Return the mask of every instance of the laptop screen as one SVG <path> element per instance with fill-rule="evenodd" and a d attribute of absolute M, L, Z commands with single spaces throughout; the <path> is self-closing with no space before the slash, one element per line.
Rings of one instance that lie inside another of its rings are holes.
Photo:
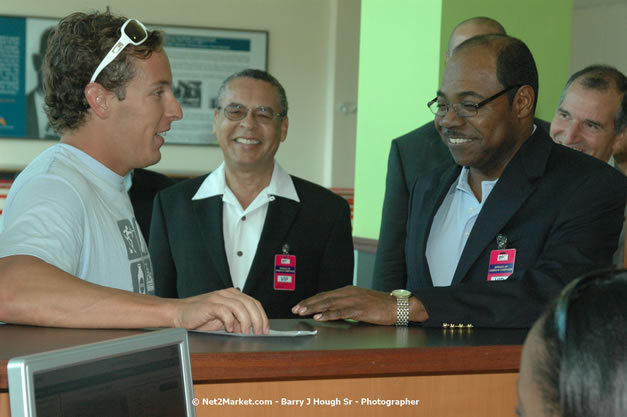
<path fill-rule="evenodd" d="M 88 415 L 95 417 L 108 416 L 131 417 L 157 416 L 186 417 L 195 416 L 187 334 L 184 329 L 169 329 L 134 336 L 11 359 L 8 365 L 9 392 L 12 417 L 75 417 Z"/>

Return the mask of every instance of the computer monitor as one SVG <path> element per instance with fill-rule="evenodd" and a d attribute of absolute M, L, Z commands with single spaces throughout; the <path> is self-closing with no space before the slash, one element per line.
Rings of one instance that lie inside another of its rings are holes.
<path fill-rule="evenodd" d="M 101 417 L 107 416 L 128 417 L 160 416 L 175 417 L 195 417 L 195 409 L 193 405 L 193 388 L 187 332 L 183 329 L 168 329 L 149 332 L 138 335 L 14 358 L 9 361 L 7 367 L 11 417 L 76 417 L 80 416 Z"/>

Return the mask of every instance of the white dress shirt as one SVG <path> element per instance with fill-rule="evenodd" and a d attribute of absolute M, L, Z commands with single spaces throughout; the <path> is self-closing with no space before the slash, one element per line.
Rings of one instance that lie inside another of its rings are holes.
<path fill-rule="evenodd" d="M 481 182 L 482 194 L 482 201 L 478 201 L 468 183 L 469 167 L 463 167 L 457 182 L 453 184 L 435 215 L 427 242 L 426 257 L 434 286 L 450 286 L 462 253 L 466 243 L 484 203 L 499 179 Z M 535 131 L 537 127 L 534 123 L 531 136 Z"/>
<path fill-rule="evenodd" d="M 191 200 L 197 200 L 222 195 L 223 207 L 223 230 L 225 250 L 232 280 L 234 287 L 243 289 L 253 261 L 262 232 L 269 204 L 274 201 L 276 196 L 300 202 L 291 177 L 275 162 L 270 184 L 260 192 L 252 203 L 244 210 L 241 205 L 226 183 L 224 162 L 205 179 Z"/>

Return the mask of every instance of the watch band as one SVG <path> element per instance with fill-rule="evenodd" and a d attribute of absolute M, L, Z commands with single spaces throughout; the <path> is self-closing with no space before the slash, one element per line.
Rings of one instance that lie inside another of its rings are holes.
<path fill-rule="evenodd" d="M 397 305 L 397 311 L 396 326 L 408 326 L 409 318 L 409 301 L 408 297 L 396 297 Z"/>

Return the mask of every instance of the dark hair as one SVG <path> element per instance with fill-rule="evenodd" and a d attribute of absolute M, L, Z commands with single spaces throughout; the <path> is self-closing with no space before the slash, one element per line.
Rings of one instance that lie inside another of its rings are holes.
<path fill-rule="evenodd" d="M 616 135 L 620 134 L 627 126 L 627 104 L 626 100 L 627 86 L 627 77 L 613 66 L 596 64 L 586 67 L 570 76 L 564 88 L 559 100 L 559 105 L 561 105 L 565 97 L 568 87 L 575 81 L 583 87 L 589 89 L 605 92 L 613 90 L 622 96 L 621 104 L 616 114 L 614 124 L 614 130 Z"/>
<path fill-rule="evenodd" d="M 534 371 L 546 408 L 563 417 L 607 417 L 627 415 L 627 338 L 627 270 L 594 271 L 576 281 L 565 311 L 563 323 L 556 325 L 556 310 L 565 306 L 558 307 L 568 287 L 539 321 L 539 334 L 544 345 L 545 354 L 538 358 Z"/>
<path fill-rule="evenodd" d="M 120 36 L 121 27 L 127 19 L 106 13 L 95 12 L 88 14 L 78 12 L 63 18 L 54 29 L 48 41 L 48 47 L 43 65 L 45 102 L 45 109 L 52 127 L 58 132 L 77 129 L 84 123 L 89 106 L 83 92 L 96 68 Z M 97 80 L 106 89 L 114 92 L 120 101 L 125 98 L 127 83 L 134 77 L 135 69 L 131 58 L 148 59 L 153 52 L 162 50 L 163 38 L 160 32 L 149 30 L 147 40 L 139 46 L 128 45 L 99 75 Z"/>
<path fill-rule="evenodd" d="M 507 35 L 499 34 L 488 34 L 474 37 L 466 40 L 455 49 L 454 53 L 469 47 L 478 46 L 482 46 L 490 49 L 494 51 L 496 55 L 496 75 L 498 80 L 504 88 L 519 85 L 527 85 L 531 86 L 535 94 L 534 103 L 534 110 L 537 103 L 539 86 L 537 69 L 535 61 L 529 49 L 525 43 L 518 39 Z M 507 93 L 511 105 L 517 92 L 516 88 Z"/>
<path fill-rule="evenodd" d="M 217 101 L 220 102 L 226 87 L 232 80 L 239 78 L 252 78 L 252 79 L 264 81 L 272 85 L 277 91 L 279 98 L 279 103 L 280 107 L 279 111 L 284 117 L 288 112 L 288 103 L 285 90 L 278 80 L 272 75 L 265 71 L 257 69 L 245 69 L 229 76 L 229 77 L 224 80 L 219 89 L 217 95 Z"/>

